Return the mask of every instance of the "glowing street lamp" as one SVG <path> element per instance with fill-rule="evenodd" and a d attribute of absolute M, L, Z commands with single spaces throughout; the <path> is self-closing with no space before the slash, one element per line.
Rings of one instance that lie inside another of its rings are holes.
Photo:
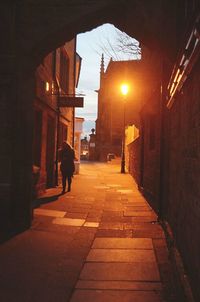
<path fill-rule="evenodd" d="M 122 84 L 121 87 L 121 91 L 122 95 L 126 96 L 128 94 L 129 90 L 129 86 L 126 84 Z"/>
<path fill-rule="evenodd" d="M 124 83 L 123 83 L 120 88 L 121 88 L 121 92 L 123 96 L 123 114 L 124 112 L 123 117 L 123 130 L 122 147 L 121 164 L 121 173 L 125 173 L 125 111 L 126 97 L 129 91 L 129 87 L 128 84 Z"/>

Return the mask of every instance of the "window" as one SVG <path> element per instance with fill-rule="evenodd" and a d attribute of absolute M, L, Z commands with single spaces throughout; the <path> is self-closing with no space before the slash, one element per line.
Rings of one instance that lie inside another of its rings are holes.
<path fill-rule="evenodd" d="M 61 123 L 59 125 L 59 149 L 62 145 L 63 141 L 67 141 L 68 129 L 68 128 L 65 124 Z"/>
<path fill-rule="evenodd" d="M 60 85 L 63 91 L 66 93 L 68 92 L 69 80 L 69 60 L 66 54 L 62 51 L 61 50 L 60 57 Z"/>

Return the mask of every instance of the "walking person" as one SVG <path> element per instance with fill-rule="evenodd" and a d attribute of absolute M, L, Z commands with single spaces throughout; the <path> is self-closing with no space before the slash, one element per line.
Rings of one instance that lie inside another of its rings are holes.
<path fill-rule="evenodd" d="M 62 147 L 62 148 L 60 151 L 60 159 L 61 163 L 60 168 L 62 175 L 62 188 L 63 186 L 62 194 L 64 194 L 66 189 L 66 179 L 68 182 L 68 188 L 67 192 L 70 192 L 71 190 L 71 185 L 73 174 L 75 170 L 74 160 L 75 158 L 75 154 L 73 149 L 67 142 L 63 142 Z"/>

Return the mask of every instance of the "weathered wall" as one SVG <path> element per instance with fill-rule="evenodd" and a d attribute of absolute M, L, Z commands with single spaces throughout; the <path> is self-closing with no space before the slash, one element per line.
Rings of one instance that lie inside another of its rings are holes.
<path fill-rule="evenodd" d="M 143 164 L 143 173 L 141 186 L 143 189 L 145 195 L 151 203 L 154 209 L 158 211 L 159 205 L 159 194 L 160 172 L 160 122 L 159 101 L 158 103 L 158 112 L 151 114 L 146 113 L 144 116 L 143 137 L 144 141 Z"/>
<path fill-rule="evenodd" d="M 140 163 L 141 149 L 141 141 L 139 136 L 138 138 L 127 146 L 128 147 L 129 159 L 129 165 L 128 170 L 129 168 L 129 173 L 133 176 L 139 186 L 140 182 L 141 174 L 140 168 L 141 162 Z"/>
<path fill-rule="evenodd" d="M 200 278 L 200 239 L 199 241 L 200 228 L 200 146 L 200 59 L 188 78 L 181 92 L 175 101 L 171 109 L 167 110 L 164 121 L 165 123 L 165 136 L 163 173 L 165 181 L 162 185 L 162 191 L 160 195 L 160 159 L 162 159 L 160 152 L 160 133 L 161 129 L 160 118 L 161 111 L 154 116 L 155 140 L 155 144 L 154 148 L 150 148 L 151 133 L 151 117 L 148 112 L 147 108 L 143 108 L 143 125 L 140 139 L 140 146 L 138 140 L 129 146 L 130 150 L 131 173 L 142 188 L 144 193 L 149 199 L 154 208 L 159 211 L 162 206 L 162 217 L 167 219 L 173 231 L 178 248 L 181 253 L 195 293 L 198 301 L 200 296 L 199 286 Z M 142 147 L 141 141 L 143 137 L 144 143 L 144 152 L 138 151 L 138 147 Z M 143 168 L 141 164 L 142 158 L 144 159 Z M 163 200 L 160 200 L 161 194 Z M 164 201 L 163 205 L 159 204 Z"/>
<path fill-rule="evenodd" d="M 142 107 L 139 115 L 140 143 L 140 153 L 137 152 L 137 147 L 135 151 L 135 162 L 138 155 L 139 154 L 138 161 L 135 168 L 139 167 L 140 171 L 135 174 L 140 174 L 139 185 L 155 210 L 159 211 L 160 169 L 160 150 L 161 128 L 162 111 L 161 108 L 161 88 L 162 60 L 161 56 L 148 50 L 144 50 L 143 67 L 143 77 L 142 88 L 144 92 L 141 99 Z"/>
<path fill-rule="evenodd" d="M 170 110 L 170 137 L 169 160 L 169 188 L 168 211 L 167 216 L 175 235 L 178 246 L 182 254 L 189 273 L 193 282 L 194 288 L 197 293 L 198 299 L 200 299 L 200 290 L 199 286 L 200 282 L 200 225 L 200 59 L 189 77 L 181 93 L 178 97 Z"/>

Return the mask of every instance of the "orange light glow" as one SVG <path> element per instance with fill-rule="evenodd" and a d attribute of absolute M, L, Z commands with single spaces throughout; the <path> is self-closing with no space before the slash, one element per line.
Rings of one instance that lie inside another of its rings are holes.
<path fill-rule="evenodd" d="M 129 90 L 129 86 L 126 84 L 122 84 L 121 87 L 121 93 L 125 96 L 128 94 Z"/>
<path fill-rule="evenodd" d="M 51 89 L 50 88 L 49 83 L 47 82 L 46 81 L 45 88 L 47 92 Z"/>

